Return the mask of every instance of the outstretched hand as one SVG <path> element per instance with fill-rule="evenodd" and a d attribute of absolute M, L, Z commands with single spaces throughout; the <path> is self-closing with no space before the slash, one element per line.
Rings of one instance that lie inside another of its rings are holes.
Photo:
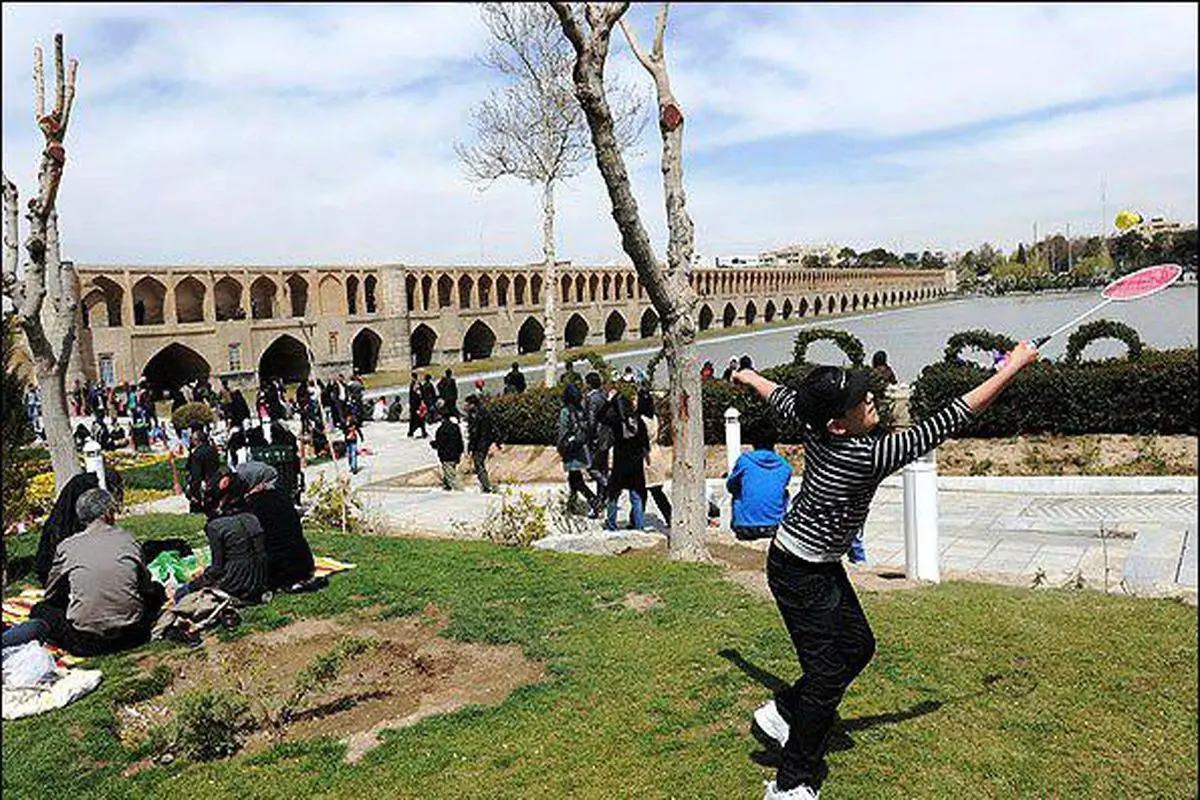
<path fill-rule="evenodd" d="M 1006 354 L 999 365 L 999 369 L 1010 368 L 1014 371 L 1019 371 L 1039 358 L 1039 351 L 1033 343 L 1026 341 L 1022 341 L 1013 350 Z"/>

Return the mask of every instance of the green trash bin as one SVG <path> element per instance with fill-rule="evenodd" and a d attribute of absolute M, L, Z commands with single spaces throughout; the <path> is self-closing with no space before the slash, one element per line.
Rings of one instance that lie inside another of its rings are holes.
<path fill-rule="evenodd" d="M 136 452 L 143 453 L 150 452 L 151 448 L 149 437 L 150 425 L 145 422 L 136 422 L 131 425 L 131 439 Z"/>
<path fill-rule="evenodd" d="M 292 444 L 272 444 L 250 447 L 250 459 L 267 464 L 275 468 L 278 473 L 277 487 L 292 499 L 294 504 L 299 506 L 304 488 L 304 475 L 300 467 L 298 448 Z"/>

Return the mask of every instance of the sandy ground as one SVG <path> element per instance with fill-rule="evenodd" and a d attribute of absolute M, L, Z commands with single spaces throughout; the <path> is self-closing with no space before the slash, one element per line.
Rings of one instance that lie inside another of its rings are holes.
<path fill-rule="evenodd" d="M 1002 439 L 960 439 L 947 441 L 937 450 L 939 474 L 954 476 L 983 475 L 1002 476 L 1073 475 L 1197 475 L 1197 438 L 1193 436 L 1137 436 L 1113 434 L 1066 437 L 1037 436 Z M 493 450 L 488 460 L 489 475 L 498 483 L 546 483 L 566 480 L 557 453 L 551 446 L 509 445 L 500 450 Z M 430 487 L 440 485 L 440 473 L 437 467 L 395 478 L 389 486 Z M 706 469 L 708 477 L 721 477 L 725 470 L 724 446 L 711 446 L 707 448 Z M 797 445 L 783 445 L 778 448 L 799 472 L 803 464 L 803 448 Z M 471 462 L 469 456 L 460 464 L 463 475 L 471 474 Z M 664 448 L 668 464 L 671 448 Z"/>

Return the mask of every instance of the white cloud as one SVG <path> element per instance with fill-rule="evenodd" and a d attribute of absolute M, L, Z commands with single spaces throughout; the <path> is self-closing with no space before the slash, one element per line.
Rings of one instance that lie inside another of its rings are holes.
<path fill-rule="evenodd" d="M 68 141 L 69 162 L 59 202 L 66 250 L 80 262 L 301 263 L 325 262 L 494 263 L 541 259 L 539 189 L 504 181 L 481 194 L 464 179 L 451 145 L 468 134 L 469 109 L 486 94 L 491 78 L 474 64 L 486 34 L 470 6 L 4 5 L 3 64 L 4 167 L 26 194 L 33 188 L 39 143 L 32 117 L 31 44 L 64 30 L 68 53 L 81 59 L 79 95 Z M 735 6 L 679 6 L 667 42 L 674 87 L 688 114 L 687 152 L 700 160 L 729 143 L 828 130 L 888 138 L 1020 115 L 1054 106 L 1159 90 L 1196 74 L 1195 6 L 825 7 L 763 6 L 746 15 Z M 854 166 L 855 181 L 747 179 L 734 166 L 714 179 L 712 169 L 684 168 L 699 252 L 710 256 L 802 241 L 835 241 L 910 249 L 968 247 L 986 239 L 1008 246 L 1041 219 L 1044 230 L 1070 220 L 1075 230 L 1099 226 L 1099 179 L 1107 175 L 1111 212 L 1123 205 L 1185 219 L 1196 219 L 1196 95 L 1051 117 L 955 138 L 954 144 L 894 144 Z M 625 262 L 602 183 L 593 168 L 559 192 L 559 253 L 578 262 Z M 643 218 L 661 253 L 665 238 L 656 125 L 650 124 L 641 152 L 628 157 Z M 645 87 L 650 83 L 617 34 L 611 71 Z M 643 8 L 637 29 L 644 45 L 653 31 Z"/>

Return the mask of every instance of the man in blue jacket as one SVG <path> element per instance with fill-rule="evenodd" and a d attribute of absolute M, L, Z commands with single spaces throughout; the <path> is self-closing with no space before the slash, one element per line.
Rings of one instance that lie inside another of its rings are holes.
<path fill-rule="evenodd" d="M 751 451 L 740 455 L 728 477 L 726 485 L 732 497 L 732 529 L 737 539 L 743 541 L 773 537 L 787 510 L 788 485 L 793 473 L 791 465 L 775 451 L 772 437 L 759 436 Z"/>

